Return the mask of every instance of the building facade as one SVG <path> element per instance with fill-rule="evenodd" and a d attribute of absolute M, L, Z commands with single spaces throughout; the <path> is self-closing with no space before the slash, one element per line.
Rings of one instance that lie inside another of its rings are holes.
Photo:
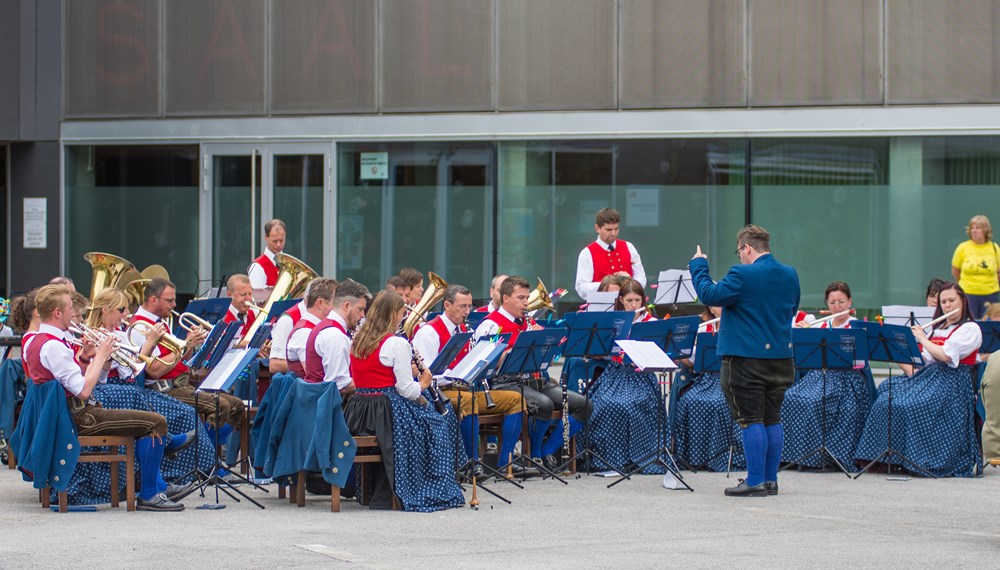
<path fill-rule="evenodd" d="M 287 250 L 327 276 L 355 278 L 375 288 L 404 265 L 435 272 L 483 297 L 494 272 L 518 274 L 572 290 L 577 252 L 594 238 L 593 213 L 606 205 L 623 213 L 623 237 L 637 244 L 652 283 L 659 270 L 683 267 L 700 243 L 718 274 L 731 264 L 736 230 L 749 221 L 770 229 L 776 255 L 799 269 L 806 307 L 820 306 L 827 282 L 845 279 L 861 307 L 920 302 L 930 277 L 948 277 L 951 255 L 972 215 L 1000 216 L 1000 0 L 294 0 L 0 0 L 0 62 L 0 131 L 4 232 L 0 245 L 1 291 L 16 293 L 61 273 L 87 283 L 92 271 L 81 255 L 94 250 L 118 254 L 141 266 L 164 264 L 182 293 L 195 294 L 246 266 L 260 251 L 262 221 L 279 216 L 289 225 Z"/>

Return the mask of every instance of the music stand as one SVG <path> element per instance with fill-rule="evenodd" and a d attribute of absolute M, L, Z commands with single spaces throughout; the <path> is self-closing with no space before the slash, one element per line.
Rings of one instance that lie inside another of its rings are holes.
<path fill-rule="evenodd" d="M 203 319 L 213 324 L 221 321 L 227 312 L 232 300 L 226 296 L 222 298 L 196 299 L 189 302 L 184 312 L 190 313 Z M 175 334 L 178 338 L 185 339 L 187 334 L 186 330 L 179 326 L 179 321 L 175 326 Z"/>
<path fill-rule="evenodd" d="M 219 404 L 220 394 L 231 389 L 243 371 L 255 357 L 257 348 L 228 349 L 195 392 L 195 409 L 200 394 L 208 394 L 215 397 L 215 437 L 214 446 L 217 450 L 220 443 L 218 438 L 219 428 Z M 262 509 L 266 508 L 218 474 L 224 469 L 217 452 L 215 453 L 213 469 L 207 474 L 201 472 L 196 463 L 195 472 L 201 476 L 203 480 L 187 494 L 200 491 L 201 497 L 205 497 L 205 489 L 210 486 L 215 487 L 215 503 L 201 505 L 196 509 L 215 510 L 226 507 L 219 502 L 219 490 L 237 502 L 241 502 L 234 492 Z M 250 480 L 230 470 L 230 475 L 261 490 L 267 491 Z M 196 439 L 193 445 L 199 445 Z"/>
<path fill-rule="evenodd" d="M 449 364 L 453 361 L 472 338 L 473 333 L 469 332 L 454 334 L 440 351 L 428 368 L 434 376 L 440 376 L 446 374 Z"/>
<path fill-rule="evenodd" d="M 296 298 L 292 299 L 286 299 L 274 302 L 271 306 L 268 314 L 266 323 L 274 323 L 283 314 L 303 300 L 300 298 Z"/>
<path fill-rule="evenodd" d="M 470 312 L 466 320 L 468 328 L 474 331 L 485 318 L 489 313 L 484 311 L 480 312 L 476 311 L 474 312 Z"/>
<path fill-rule="evenodd" d="M 222 335 L 223 335 L 230 324 L 220 321 L 215 324 L 207 337 L 201 346 L 184 364 L 190 368 L 195 369 L 204 367 L 202 365 L 207 361 Z"/>
<path fill-rule="evenodd" d="M 218 340 L 215 345 L 211 348 L 203 367 L 208 369 L 215 368 L 219 363 L 233 342 L 243 325 L 239 322 L 231 322 L 228 326 Z"/>
<path fill-rule="evenodd" d="M 891 305 L 882 307 L 883 322 L 890 325 L 913 326 L 918 326 L 927 324 L 933 319 L 936 308 L 934 307 L 920 306 Z"/>
<path fill-rule="evenodd" d="M 914 365 L 923 365 L 923 360 L 919 347 L 909 327 L 898 325 L 883 325 L 867 322 L 854 322 L 866 331 L 869 352 L 868 361 L 903 363 Z M 892 447 L 892 391 L 893 381 L 892 372 L 890 367 L 887 389 L 887 444 L 885 450 L 866 465 L 854 478 L 858 478 L 876 464 L 885 459 L 891 473 L 891 460 L 894 455 L 902 460 L 901 466 L 908 464 L 932 478 L 936 476 Z"/>
<path fill-rule="evenodd" d="M 614 306 L 618 296 L 618 293 L 614 291 L 606 292 L 596 291 L 588 294 L 586 308 L 586 312 L 610 312 L 614 310 Z"/>
<path fill-rule="evenodd" d="M 693 287 L 692 278 L 689 270 L 670 269 L 660 272 L 658 278 L 657 291 L 654 303 L 658 305 L 663 304 L 677 305 L 683 303 L 692 303 L 696 301 L 697 297 Z"/>
<path fill-rule="evenodd" d="M 788 463 L 783 469 L 789 467 L 817 454 L 821 457 L 821 468 L 825 465 L 827 458 L 848 478 L 852 477 L 850 473 L 830 451 L 826 445 L 826 390 L 828 370 L 852 370 L 863 364 L 868 351 L 866 331 L 858 329 L 827 329 L 793 328 L 794 361 L 797 370 L 821 370 L 821 406 L 820 445 L 815 449 Z"/>
<path fill-rule="evenodd" d="M 1000 350 L 1000 321 L 977 321 L 976 324 L 981 328 L 983 342 L 979 350 L 980 354 L 985 353 L 989 354 Z"/>
<path fill-rule="evenodd" d="M 488 377 L 495 369 L 497 363 L 507 346 L 506 342 L 492 342 L 484 341 L 476 344 L 462 360 L 452 369 L 445 371 L 444 376 L 456 385 L 469 387 L 472 392 L 472 416 L 477 414 L 476 386 L 481 385 L 488 391 Z M 464 464 L 456 468 L 456 475 L 464 479 L 469 478 L 474 489 L 469 505 L 478 510 L 477 490 L 479 486 L 477 480 L 477 472 L 488 473 L 497 478 L 505 480 L 519 488 L 524 488 L 514 481 L 506 479 L 499 471 L 482 462 L 477 451 L 477 446 L 473 445 L 473 455 Z M 482 486 L 483 490 L 510 505 L 511 501 L 489 488 Z M 462 390 L 458 390 L 458 408 L 461 409 Z M 434 365 L 439 363 L 440 357 L 435 359 Z M 456 441 L 456 451 L 461 442 Z M 460 434 L 458 440 L 462 439 Z"/>

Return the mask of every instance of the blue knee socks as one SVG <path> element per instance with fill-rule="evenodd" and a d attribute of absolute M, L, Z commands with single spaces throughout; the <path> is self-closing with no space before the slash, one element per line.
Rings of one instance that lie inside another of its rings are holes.
<path fill-rule="evenodd" d="M 531 457 L 536 458 L 542 457 L 541 453 L 545 434 L 551 424 L 551 420 L 544 420 L 537 418 L 532 418 L 529 422 L 529 433 L 531 452 Z"/>
<path fill-rule="evenodd" d="M 544 444 L 542 450 L 542 456 L 554 454 L 564 445 L 563 428 L 561 421 L 555 427 L 554 432 Z M 569 420 L 570 428 L 569 433 L 571 440 L 583 427 L 583 423 L 576 420 L 570 416 Z"/>
<path fill-rule="evenodd" d="M 511 461 L 514 449 L 518 441 L 522 428 L 522 422 L 523 414 L 519 412 L 505 416 L 501 429 L 503 445 L 498 451 L 498 465 L 503 466 Z"/>
<path fill-rule="evenodd" d="M 186 440 L 186 434 L 182 433 L 174 436 L 169 436 L 169 440 L 166 445 L 164 451 L 168 452 L 178 447 L 183 444 Z"/>
<path fill-rule="evenodd" d="M 784 433 L 783 432 L 783 424 L 779 423 L 766 426 L 767 443 L 767 447 L 764 472 L 764 482 L 776 482 L 782 453 Z"/>
<path fill-rule="evenodd" d="M 160 481 L 162 481 L 160 470 L 164 447 L 162 443 L 155 441 L 152 437 L 148 436 L 137 440 L 135 446 L 136 453 L 140 468 L 140 489 L 138 495 L 144 500 L 152 499 L 160 490 Z"/>
<path fill-rule="evenodd" d="M 747 476 L 745 481 L 747 485 L 752 486 L 760 485 L 764 482 L 765 460 L 768 448 L 767 431 L 762 423 L 753 423 L 742 430 L 742 437 L 747 467 Z"/>
<path fill-rule="evenodd" d="M 478 416 L 471 415 L 462 419 L 460 426 L 463 445 L 468 458 L 478 457 L 478 444 L 477 446 L 479 424 Z"/>
<path fill-rule="evenodd" d="M 233 433 L 233 427 L 228 424 L 224 424 L 219 428 L 218 435 L 218 444 L 222 445 L 227 443 L 227 438 Z M 214 446 L 216 443 L 216 434 L 214 425 L 210 422 L 205 422 L 205 427 L 208 434 L 210 443 Z"/>

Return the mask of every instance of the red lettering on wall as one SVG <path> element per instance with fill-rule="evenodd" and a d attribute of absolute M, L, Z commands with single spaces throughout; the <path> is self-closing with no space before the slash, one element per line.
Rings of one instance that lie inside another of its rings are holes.
<path fill-rule="evenodd" d="M 321 53 L 333 55 L 345 54 L 349 59 L 355 78 L 362 78 L 362 67 L 354 43 L 354 39 L 343 12 L 340 0 L 328 0 L 313 37 L 308 55 L 304 58 L 303 77 L 310 76 Z M 337 41 L 329 42 L 324 42 L 329 22 L 331 17 L 335 17 L 339 36 Z"/>
<path fill-rule="evenodd" d="M 137 63 L 132 71 L 120 71 L 107 68 L 101 58 L 97 58 L 97 66 L 96 71 L 99 77 L 108 83 L 120 87 L 130 86 L 142 80 L 148 71 L 149 59 L 149 53 L 147 47 L 140 38 L 129 35 L 112 33 L 108 28 L 110 18 L 116 15 L 129 18 L 139 22 L 143 21 L 144 15 L 139 7 L 129 2 L 104 4 L 98 15 L 97 28 L 98 38 L 103 45 L 111 47 L 113 52 L 133 52 Z"/>
<path fill-rule="evenodd" d="M 215 17 L 214 24 L 209 44 L 203 56 L 198 76 L 199 80 L 204 80 L 212 60 L 221 58 L 226 59 L 236 57 L 242 61 L 247 75 L 250 79 L 256 79 L 256 73 L 253 60 L 251 56 L 239 21 L 232 0 L 221 0 Z M 233 45 L 222 45 L 220 41 L 224 28 L 228 25 Z"/>
<path fill-rule="evenodd" d="M 472 70 L 468 64 L 445 64 L 435 63 L 432 58 L 430 46 L 431 26 L 431 18 L 429 6 L 429 0 L 421 0 L 421 9 L 420 64 L 423 76 L 440 77 L 468 76 Z M 460 50 L 449 50 L 448 53 L 453 54 L 460 53 Z M 451 29 L 458 29 L 456 26 Z"/>

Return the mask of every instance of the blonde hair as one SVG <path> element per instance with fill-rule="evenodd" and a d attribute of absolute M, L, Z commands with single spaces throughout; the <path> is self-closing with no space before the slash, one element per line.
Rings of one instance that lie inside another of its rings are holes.
<path fill-rule="evenodd" d="M 1000 321 L 1000 303 L 985 303 L 985 309 L 982 320 L 993 321 Z"/>
<path fill-rule="evenodd" d="M 243 274 L 234 274 L 228 279 L 227 284 L 227 291 L 231 293 L 235 290 L 238 285 L 243 284 L 249 284 L 250 281 L 247 275 Z"/>
<path fill-rule="evenodd" d="M 971 240 L 971 229 L 972 225 L 977 225 L 981 227 L 984 233 L 986 243 L 992 240 L 992 228 L 989 219 L 984 215 L 976 215 L 971 218 L 965 229 L 968 236 Z"/>
<path fill-rule="evenodd" d="M 363 359 L 369 357 L 381 344 L 384 338 L 398 330 L 400 323 L 395 317 L 404 304 L 403 297 L 393 291 L 383 290 L 376 295 L 372 303 L 366 312 L 364 324 L 355 336 L 352 344 L 351 355 Z"/>
<path fill-rule="evenodd" d="M 57 284 L 50 284 L 40 288 L 35 295 L 35 305 L 40 318 L 43 321 L 47 320 L 52 317 L 55 310 L 60 309 L 65 310 L 71 308 L 72 300 L 67 303 L 65 297 L 70 295 L 70 291 L 65 285 Z"/>
<path fill-rule="evenodd" d="M 103 328 L 103 308 L 113 309 L 129 306 L 128 296 L 122 291 L 115 288 L 108 288 L 100 292 L 95 299 L 92 305 L 91 310 L 87 318 L 86 325 L 92 328 Z"/>

